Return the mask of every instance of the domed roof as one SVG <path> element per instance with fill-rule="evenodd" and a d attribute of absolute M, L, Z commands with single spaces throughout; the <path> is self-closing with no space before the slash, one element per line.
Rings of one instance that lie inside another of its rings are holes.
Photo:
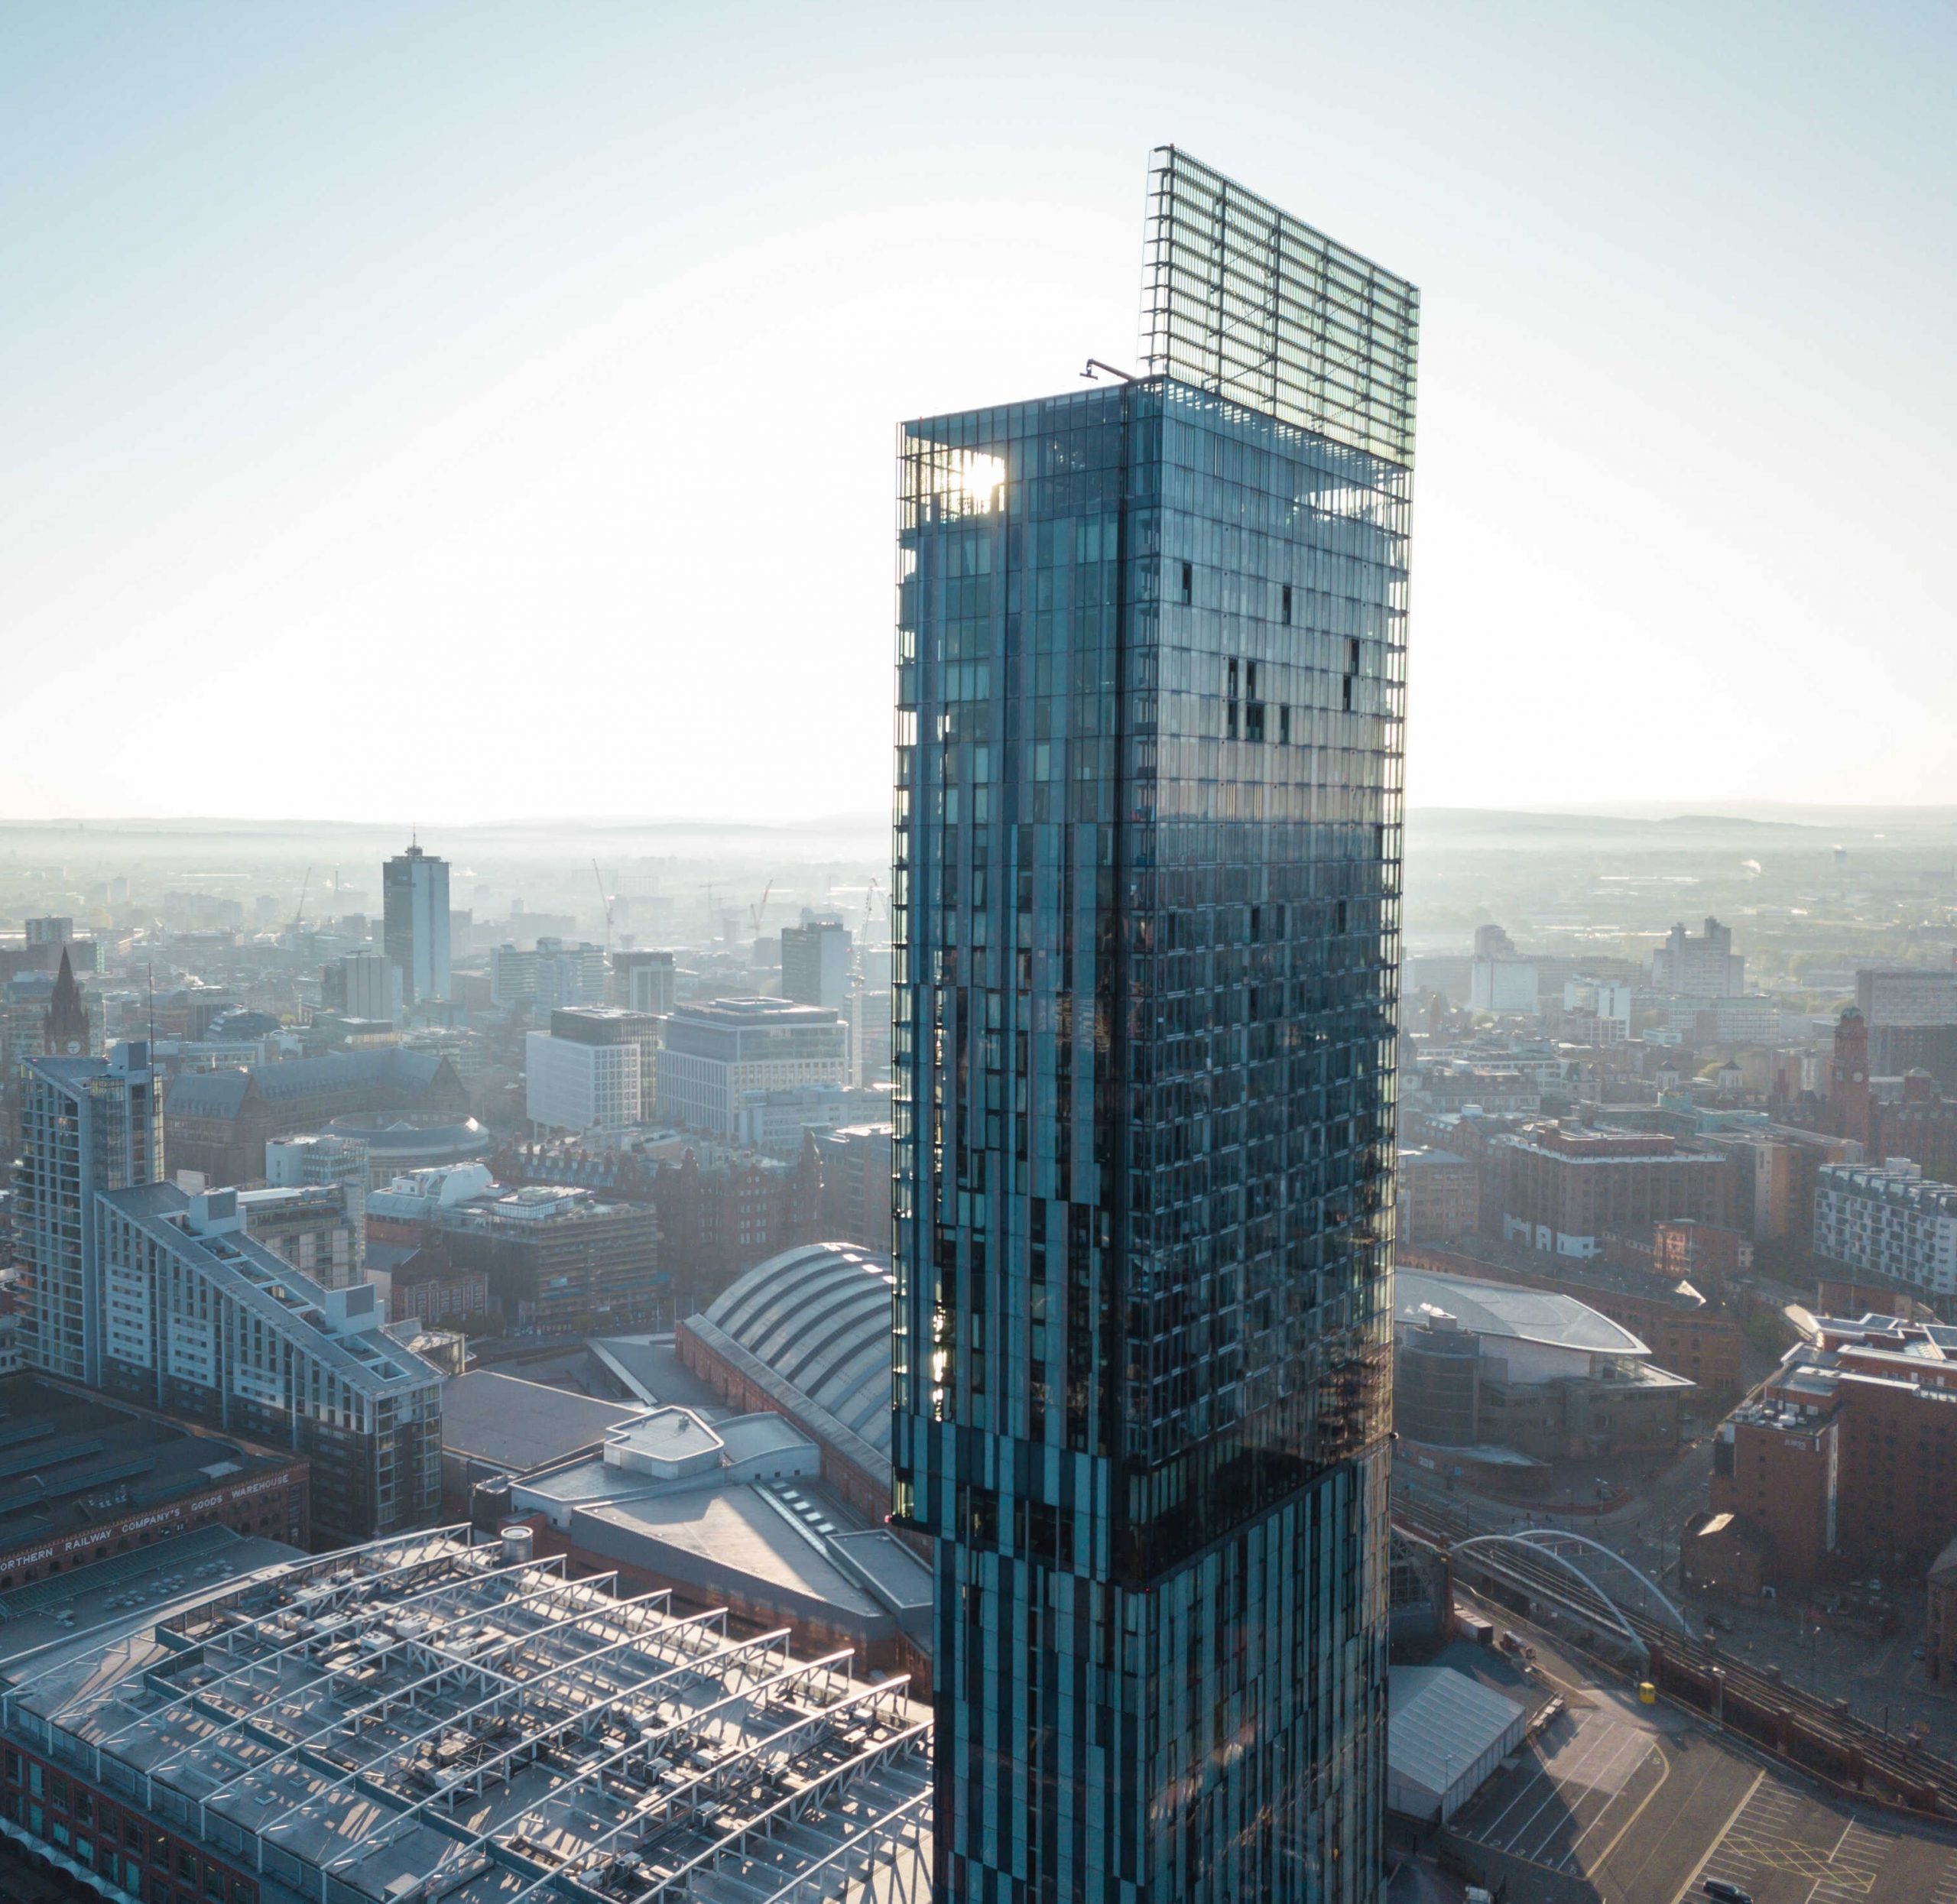
<path fill-rule="evenodd" d="M 886 1455 L 891 1449 L 891 1309 L 894 1280 L 889 1260 L 877 1252 L 837 1242 L 801 1245 L 769 1259 L 742 1274 L 704 1312 L 706 1318 L 774 1373 Z"/>

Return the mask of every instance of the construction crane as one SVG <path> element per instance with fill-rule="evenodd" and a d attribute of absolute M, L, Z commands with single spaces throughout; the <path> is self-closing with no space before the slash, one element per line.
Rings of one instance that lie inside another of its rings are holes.
<path fill-rule="evenodd" d="M 302 882 L 301 890 L 290 929 L 296 932 L 302 927 L 304 902 L 309 889 L 312 868 L 309 864 Z"/>
<path fill-rule="evenodd" d="M 605 931 L 605 949 L 608 958 L 611 952 L 613 921 L 613 900 L 608 894 L 602 872 L 595 858 L 592 861 L 592 869 L 599 890 Z"/>
<path fill-rule="evenodd" d="M 864 930 L 867 938 L 869 928 L 874 919 L 876 898 L 880 884 L 873 873 L 869 878 L 865 895 L 864 916 Z"/>
<path fill-rule="evenodd" d="M 772 891 L 772 881 L 771 877 L 765 885 L 761 898 L 750 910 L 749 916 L 751 933 L 758 938 L 761 933 L 762 916 Z"/>

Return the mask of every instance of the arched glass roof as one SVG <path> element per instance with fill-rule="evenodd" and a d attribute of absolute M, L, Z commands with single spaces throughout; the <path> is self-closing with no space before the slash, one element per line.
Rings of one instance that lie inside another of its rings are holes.
<path fill-rule="evenodd" d="M 890 1452 L 892 1270 L 887 1257 L 851 1245 L 826 1242 L 797 1247 L 759 1264 L 737 1279 L 705 1312 L 706 1318 L 793 1387 L 807 1396 L 884 1455 Z"/>

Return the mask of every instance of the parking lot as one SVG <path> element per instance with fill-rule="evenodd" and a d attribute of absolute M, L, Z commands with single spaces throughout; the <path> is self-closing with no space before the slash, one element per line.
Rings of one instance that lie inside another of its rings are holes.
<path fill-rule="evenodd" d="M 1957 1834 L 1837 1798 L 1767 1763 L 1674 1708 L 1640 1706 L 1627 1688 L 1597 1684 L 1543 1636 L 1533 1633 L 1551 1683 L 1563 1690 L 1569 1707 L 1452 1821 L 1455 1836 L 1504 1859 L 1511 1897 L 1536 1894 L 1560 1899 L 1591 1896 L 1611 1904 L 1699 1904 L 1708 1877 L 1738 1885 L 1759 1904 L 1957 1904 Z"/>
<path fill-rule="evenodd" d="M 1514 1769 L 1503 1773 L 1455 1822 L 1462 1834 L 1546 1870 L 1587 1874 L 1664 1779 L 1667 1763 L 1654 1732 L 1626 1722 L 1602 1706 L 1566 1711 L 1555 1721 Z"/>

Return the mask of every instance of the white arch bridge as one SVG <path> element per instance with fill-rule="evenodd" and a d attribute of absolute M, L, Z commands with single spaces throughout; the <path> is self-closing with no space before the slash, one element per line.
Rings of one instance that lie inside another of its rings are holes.
<path fill-rule="evenodd" d="M 1633 1621 L 1641 1619 L 1647 1625 L 1669 1625 L 1689 1639 L 1694 1633 L 1685 1614 L 1660 1586 L 1634 1563 L 1589 1535 L 1556 1528 L 1531 1528 L 1513 1532 L 1480 1534 L 1453 1542 L 1451 1551 L 1456 1564 L 1470 1559 L 1507 1584 L 1613 1633 L 1642 1658 L 1648 1649 Z"/>

